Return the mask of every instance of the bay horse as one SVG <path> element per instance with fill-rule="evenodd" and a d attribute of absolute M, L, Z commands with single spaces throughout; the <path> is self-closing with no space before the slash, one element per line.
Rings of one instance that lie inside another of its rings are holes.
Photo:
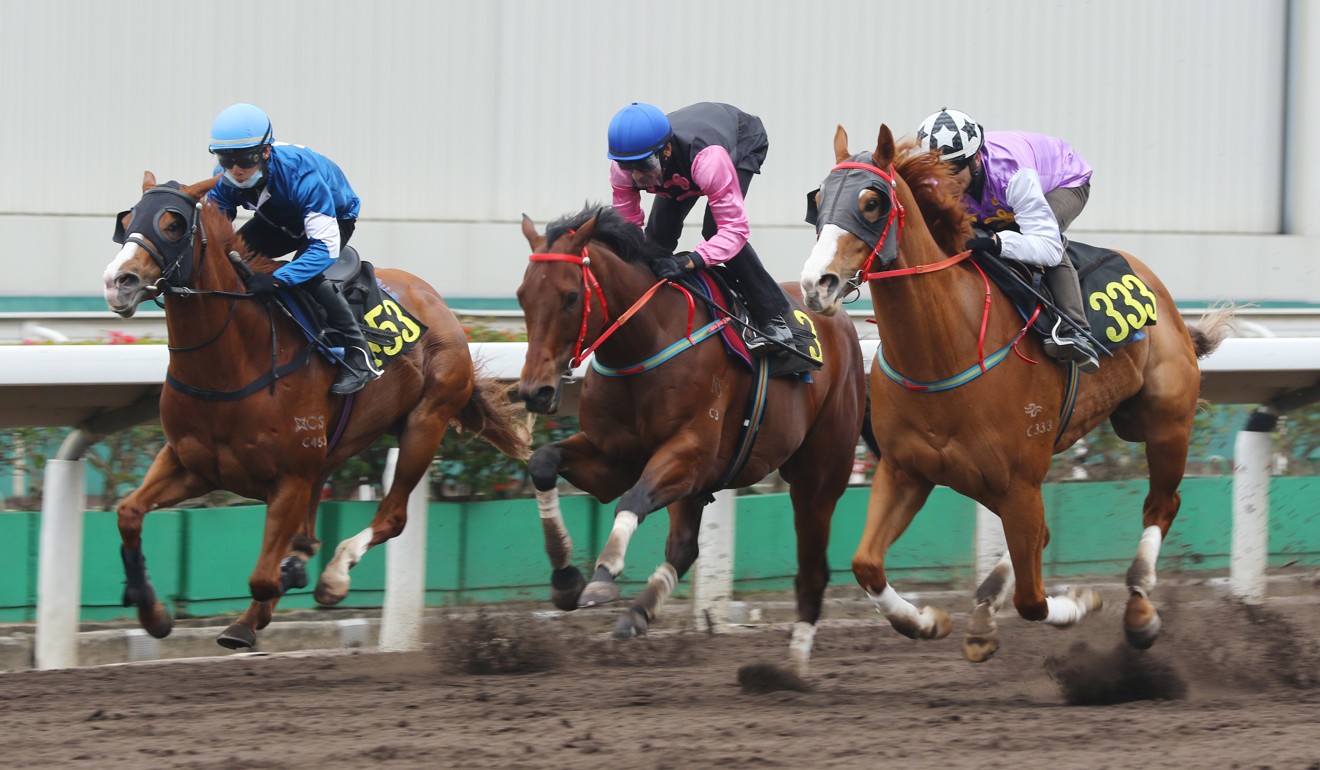
<path fill-rule="evenodd" d="M 667 253 L 645 240 L 641 230 L 609 208 L 589 208 L 551 223 L 543 236 L 525 215 L 521 228 L 533 252 L 517 294 L 528 329 L 527 355 L 516 392 L 531 413 L 554 413 L 561 394 L 561 378 L 594 351 L 596 359 L 584 378 L 579 404 L 580 433 L 534 450 L 528 464 L 541 512 L 546 550 L 552 566 L 552 600 L 564 611 L 614 602 L 620 596 L 617 584 L 631 535 L 648 514 L 667 506 L 671 523 L 663 561 L 614 628 L 620 639 L 645 634 L 670 592 L 698 557 L 698 532 L 703 509 L 715 491 L 750 486 L 777 468 L 789 485 L 797 540 L 796 615 L 789 660 L 799 673 L 806 670 L 828 578 L 826 555 L 834 507 L 847 486 L 865 416 L 865 372 L 855 328 L 849 319 L 808 316 L 796 300 L 791 311 L 803 324 L 813 324 L 823 367 L 811 373 L 811 382 L 795 377 L 759 378 L 706 333 L 726 323 L 686 290 L 652 275 L 650 261 Z M 572 542 L 560 513 L 556 483 L 558 475 L 604 503 L 618 498 L 614 523 L 588 584 L 571 560 Z M 755 434 L 750 449 L 742 440 L 744 423 L 749 421 Z"/>
<path fill-rule="evenodd" d="M 900 155 L 888 126 L 881 126 L 875 151 L 850 155 L 845 129 L 838 127 L 834 140 L 835 163 L 815 197 L 817 241 L 802 271 L 801 284 L 808 307 L 824 314 L 836 314 L 844 298 L 864 281 L 869 285 L 881 343 L 870 375 L 871 415 L 882 454 L 873 479 L 866 524 L 852 564 L 855 577 L 894 628 L 911 638 L 942 638 L 952 629 L 946 612 L 932 607 L 917 608 L 899 596 L 885 576 L 885 556 L 938 483 L 975 500 L 1000 516 L 1009 550 L 978 588 L 962 651 L 969 661 L 983 662 L 998 649 L 995 616 L 1010 592 L 1020 617 L 1060 627 L 1073 625 L 1102 603 L 1096 590 L 1074 587 L 1062 596 L 1046 596 L 1042 578 L 1042 551 L 1048 542 L 1041 487 L 1052 458 L 1108 419 L 1121 439 L 1145 443 L 1150 477 L 1137 551 L 1126 578 L 1125 636 L 1132 647 L 1144 649 L 1155 643 L 1161 620 L 1148 596 L 1155 583 L 1157 555 L 1181 504 L 1179 494 L 1201 382 L 1197 359 L 1211 353 L 1229 332 L 1230 310 L 1209 315 L 1200 328 L 1184 325 L 1166 288 L 1144 263 L 1123 254 L 1154 302 L 1147 310 L 1159 321 L 1103 361 L 1098 373 L 1079 377 L 1046 359 L 1038 336 L 1025 333 L 1023 317 L 962 249 L 972 228 L 947 166 L 935 155 L 906 145 Z"/>
<path fill-rule="evenodd" d="M 169 635 L 174 622 L 149 581 L 140 539 L 145 513 L 221 488 L 268 504 L 260 555 L 248 581 L 253 603 L 216 641 L 230 649 L 253 647 L 285 590 L 306 585 L 305 564 L 319 549 L 314 523 L 322 488 L 333 469 L 389 431 L 397 434 L 400 450 L 394 481 L 368 528 L 340 543 L 315 587 L 315 601 L 330 606 L 349 593 L 349 571 L 368 549 L 400 534 L 406 523 L 406 499 L 427 470 L 450 423 L 478 435 L 509 456 L 527 457 L 529 434 L 499 382 L 476 374 L 463 328 L 434 288 L 402 270 L 378 269 L 376 277 L 427 329 L 361 393 L 346 397 L 328 395 L 338 367 L 314 353 L 296 322 L 247 294 L 239 270 L 270 272 L 280 263 L 250 253 L 226 216 L 204 197 L 219 177 L 188 185 L 159 185 L 150 171 L 144 176 L 142 201 L 119 219 L 123 247 L 104 271 L 104 294 L 111 311 L 129 318 L 141 302 L 163 296 L 170 352 L 167 379 L 160 401 L 160 416 L 167 442 L 154 459 L 143 482 L 117 508 L 126 578 L 125 606 L 136 606 L 141 627 L 158 639 Z"/>

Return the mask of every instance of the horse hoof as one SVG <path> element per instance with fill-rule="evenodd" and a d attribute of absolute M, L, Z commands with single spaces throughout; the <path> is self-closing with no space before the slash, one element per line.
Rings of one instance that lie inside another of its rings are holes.
<path fill-rule="evenodd" d="M 982 663 L 992 657 L 998 650 L 998 641 L 995 635 L 984 635 L 968 633 L 965 637 L 963 644 L 963 653 L 966 660 L 973 663 Z"/>
<path fill-rule="evenodd" d="M 620 597 L 620 591 L 616 582 L 594 582 L 588 584 L 578 598 L 577 607 L 583 608 L 606 605 L 617 601 Z"/>
<path fill-rule="evenodd" d="M 248 627 L 239 623 L 233 623 L 216 639 L 217 643 L 223 647 L 233 650 L 253 648 L 256 643 L 256 633 Z"/>
<path fill-rule="evenodd" d="M 1093 588 L 1085 587 L 1072 587 L 1067 590 L 1067 595 L 1075 600 L 1084 612 L 1088 613 L 1100 610 L 1103 605 L 1103 600 L 1099 592 Z"/>
<path fill-rule="evenodd" d="M 1134 593 L 1130 596 L 1125 613 L 1124 624 L 1125 636 L 1129 645 L 1135 649 L 1145 650 L 1153 646 L 1161 629 L 1162 623 L 1153 603 L 1140 594 Z"/>
<path fill-rule="evenodd" d="M 306 587 L 308 583 L 304 559 L 288 555 L 281 563 L 280 587 L 279 591 L 281 596 L 293 589 L 298 589 Z"/>
<path fill-rule="evenodd" d="M 138 614 L 139 623 L 148 634 L 157 639 L 163 639 L 171 634 L 173 626 L 173 620 L 170 614 L 162 602 L 156 601 L 149 607 L 138 607 Z"/>
<path fill-rule="evenodd" d="M 942 639 L 948 636 L 952 630 L 952 623 L 947 613 L 940 609 L 929 606 L 924 606 L 921 611 L 921 617 L 924 622 L 923 626 L 929 628 L 929 633 L 921 638 L 929 639 Z"/>
<path fill-rule="evenodd" d="M 323 581 L 318 583 L 314 593 L 314 600 L 319 604 L 325 606 L 334 606 L 346 599 L 347 593 L 338 593 Z"/>
<path fill-rule="evenodd" d="M 613 637 L 620 640 L 630 639 L 646 635 L 650 625 L 643 614 L 630 610 L 617 621 L 612 633 Z"/>
<path fill-rule="evenodd" d="M 579 598 L 583 592 L 585 585 L 585 581 L 579 569 L 573 566 L 570 566 L 556 570 L 552 573 L 551 584 L 552 589 L 551 598 L 555 607 L 564 611 L 575 611 L 578 607 Z"/>

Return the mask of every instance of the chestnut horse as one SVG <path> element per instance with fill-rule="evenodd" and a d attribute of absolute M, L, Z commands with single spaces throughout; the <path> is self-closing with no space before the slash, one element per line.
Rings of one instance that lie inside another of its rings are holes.
<path fill-rule="evenodd" d="M 541 511 L 546 549 L 553 568 L 552 598 L 564 611 L 614 602 L 620 596 L 617 583 L 631 534 L 649 513 L 668 506 L 670 525 L 664 560 L 614 629 L 619 639 L 644 634 L 668 595 L 698 557 L 698 530 L 704 506 L 716 490 L 747 487 L 777 468 L 789 485 L 797 540 L 797 619 L 790 648 L 791 662 L 800 672 L 807 668 L 828 575 L 826 553 L 834 507 L 847 486 L 865 416 L 865 372 L 855 328 L 845 315 L 830 319 L 806 315 L 796 300 L 791 311 L 801 323 L 814 324 L 822 366 L 806 380 L 795 376 L 759 379 L 744 363 L 727 355 L 722 343 L 704 336 L 724 321 L 684 289 L 655 277 L 647 265 L 659 254 L 636 227 L 609 208 L 589 209 L 551 224 L 543 237 L 526 216 L 521 227 L 534 253 L 517 293 L 528 328 L 528 349 L 517 392 L 531 412 L 554 413 L 560 397 L 561 377 L 594 350 L 596 358 L 582 385 L 579 410 L 581 433 L 537 449 L 528 463 Z M 570 560 L 572 544 L 558 508 L 557 475 L 604 502 L 618 498 L 613 527 L 588 584 Z M 741 439 L 749 422 L 755 439 L 749 448 Z"/>
<path fill-rule="evenodd" d="M 246 246 L 234 231 L 230 220 L 205 198 L 216 179 L 187 186 L 159 185 L 149 171 L 144 178 L 142 202 L 120 219 L 125 244 L 104 272 L 105 296 L 111 311 L 128 318 L 142 301 L 164 296 L 170 353 L 167 384 L 160 398 L 160 416 L 167 440 L 140 486 L 122 502 L 117 512 L 126 577 L 125 606 L 135 605 L 143 628 L 159 639 L 171 633 L 173 620 L 149 581 L 140 542 L 144 514 L 220 488 L 268 503 L 262 548 L 249 582 L 253 603 L 217 640 L 230 649 L 252 647 L 285 590 L 306 585 L 305 563 L 318 551 L 314 521 L 322 487 L 333 470 L 389 430 L 397 434 L 400 450 L 394 481 L 368 528 L 341 543 L 318 582 L 314 598 L 327 606 L 343 600 L 349 589 L 349 570 L 372 547 L 400 534 L 406 523 L 406 499 L 427 470 L 450 422 L 477 434 L 508 455 L 526 458 L 530 437 L 497 381 L 476 375 L 463 328 L 434 289 L 413 274 L 380 268 L 375 275 L 426 328 L 418 340 L 360 393 L 345 398 L 327 394 L 337 366 L 308 351 L 308 343 L 297 325 L 267 303 L 250 300 L 238 270 L 271 271 L 279 264 L 259 256 L 246 256 L 243 264 L 230 263 Z"/>
<path fill-rule="evenodd" d="M 940 638 L 952 630 L 946 612 L 928 606 L 919 610 L 898 595 L 885 576 L 884 557 L 938 483 L 978 501 L 1001 518 L 1009 551 L 979 587 L 963 648 L 969 661 L 984 661 L 998 649 L 994 616 L 1014 587 L 1013 602 L 1021 618 L 1067 627 L 1101 605 L 1097 591 L 1074 587 L 1064 596 L 1047 596 L 1042 579 L 1042 551 L 1049 539 L 1040 488 L 1053 457 L 1108 419 L 1120 438 L 1145 443 L 1150 477 L 1138 547 L 1126 579 L 1129 595 L 1124 623 L 1128 643 L 1140 649 L 1153 645 L 1161 623 L 1148 595 L 1156 581 L 1155 560 L 1180 506 L 1179 492 L 1201 384 L 1197 359 L 1212 352 L 1228 332 L 1229 311 L 1214 314 L 1199 328 L 1185 326 L 1166 288 L 1145 264 L 1124 254 L 1154 304 L 1145 309 L 1159 322 L 1144 329 L 1144 337 L 1118 348 L 1093 375 L 1080 376 L 1045 358 L 1037 335 L 1023 334 L 1024 318 L 965 254 L 957 254 L 969 236 L 971 219 L 954 192 L 948 167 L 934 155 L 907 146 L 898 158 L 891 130 L 882 125 L 875 151 L 850 156 L 845 131 L 839 126 L 834 141 L 835 165 L 817 194 L 817 240 L 800 279 L 807 306 L 828 315 L 837 312 L 845 295 L 868 280 L 881 342 L 871 374 L 872 421 L 882 452 L 872 485 L 867 522 L 853 562 L 854 575 L 895 629 L 912 638 Z M 1071 412 L 1065 409 L 1070 383 L 1076 390 Z"/>

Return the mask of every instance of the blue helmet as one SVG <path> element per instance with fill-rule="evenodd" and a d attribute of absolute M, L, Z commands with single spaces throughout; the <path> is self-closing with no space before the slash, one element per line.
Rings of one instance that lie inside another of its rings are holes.
<path fill-rule="evenodd" d="M 659 109 L 649 104 L 634 102 L 618 111 L 610 122 L 608 130 L 608 158 L 618 161 L 636 160 L 645 158 L 663 148 L 672 136 L 669 120 Z"/>
<path fill-rule="evenodd" d="M 213 152 L 235 150 L 257 147 L 269 144 L 273 141 L 272 124 L 265 112 L 254 105 L 243 103 L 237 103 L 223 110 L 216 118 L 212 126 L 209 150 Z"/>

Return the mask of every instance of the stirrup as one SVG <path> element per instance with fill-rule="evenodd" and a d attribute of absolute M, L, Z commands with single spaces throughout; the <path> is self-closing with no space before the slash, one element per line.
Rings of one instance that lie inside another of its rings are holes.
<path fill-rule="evenodd" d="M 1077 363 L 1079 369 L 1084 373 L 1089 374 L 1098 371 L 1100 365 L 1097 350 L 1077 329 L 1070 329 L 1070 336 L 1059 336 L 1062 323 L 1061 317 L 1056 322 L 1049 336 L 1043 344 L 1046 353 L 1060 362 L 1070 361 Z"/>

